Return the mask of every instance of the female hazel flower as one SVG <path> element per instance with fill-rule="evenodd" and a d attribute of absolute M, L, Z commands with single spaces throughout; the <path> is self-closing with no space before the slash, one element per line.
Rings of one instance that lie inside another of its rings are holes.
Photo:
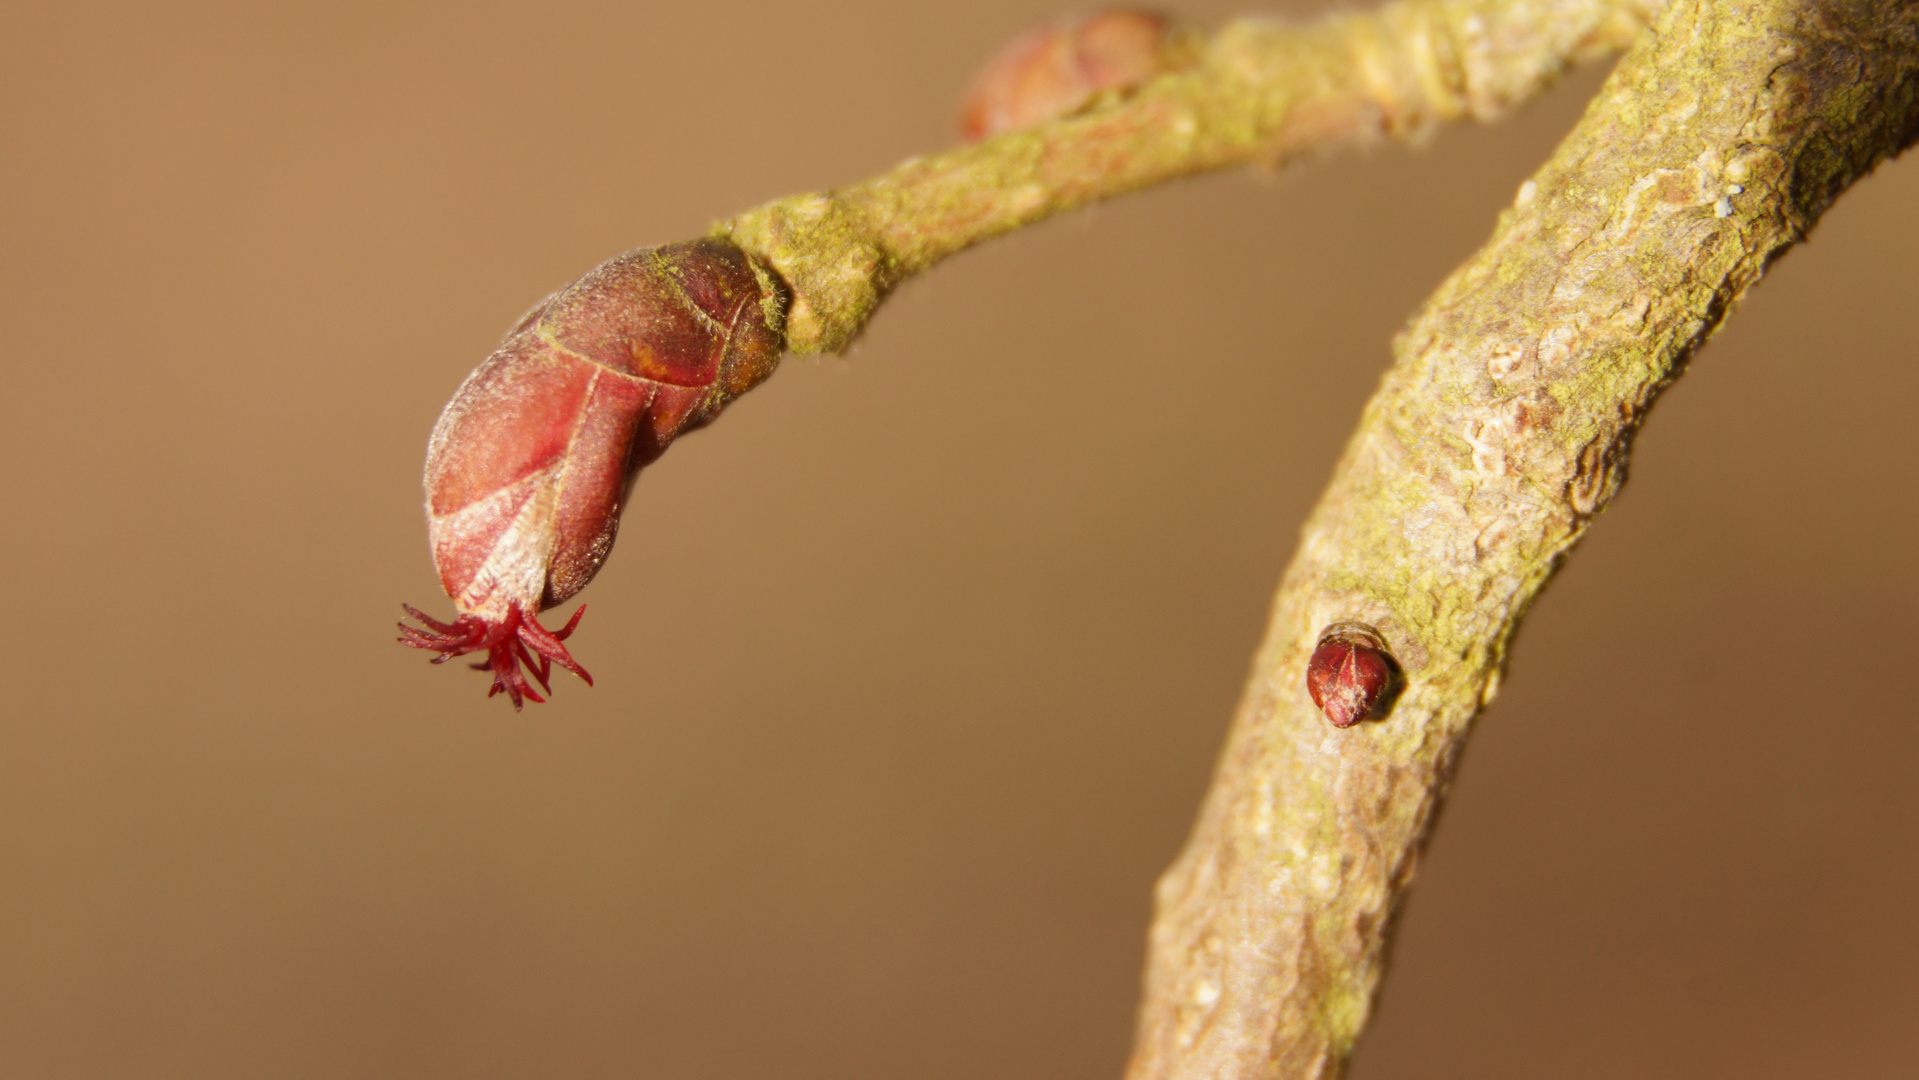
<path fill-rule="evenodd" d="M 680 434 L 710 422 L 731 399 L 770 376 L 782 355 L 785 291 L 773 275 L 727 240 L 709 238 L 626 253 L 604 263 L 534 308 L 466 380 L 443 411 L 430 438 L 425 473 L 429 541 L 436 569 L 459 614 L 450 624 L 406 608 L 426 629 L 400 624 L 402 644 L 441 653 L 434 663 L 484 649 L 492 694 L 543 701 L 525 677 L 527 673 L 548 693 L 554 663 L 592 683 L 565 645 L 584 607 L 559 631 L 543 628 L 536 615 L 569 599 L 589 582 L 611 550 L 621 513 L 636 474 Z"/>

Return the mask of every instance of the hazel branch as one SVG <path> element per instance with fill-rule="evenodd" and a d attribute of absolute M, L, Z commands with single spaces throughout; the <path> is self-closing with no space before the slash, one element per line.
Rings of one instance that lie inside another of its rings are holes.
<path fill-rule="evenodd" d="M 719 224 L 714 231 L 767 262 L 794 294 L 786 325 L 788 348 L 799 353 L 841 350 L 856 336 L 886 292 L 900 281 L 969 246 L 1057 214 L 1157 183 L 1252 162 L 1278 165 L 1310 152 L 1386 138 L 1412 138 L 1447 120 L 1495 118 L 1547 88 L 1570 65 L 1614 53 L 1629 43 L 1664 0 L 1407 0 L 1367 14 L 1339 14 L 1302 27 L 1261 19 L 1236 20 L 1193 49 L 1188 63 L 1129 94 L 1103 101 L 1088 111 L 901 164 L 890 173 L 846 188 L 784 198 Z"/>
<path fill-rule="evenodd" d="M 1802 238 L 1841 190 L 1919 136 L 1919 8 L 1890 0 L 1826 4 L 1804 0 L 1677 1 L 1625 57 L 1574 132 L 1521 192 L 1486 246 L 1446 281 L 1395 344 L 1396 362 L 1367 408 L 1286 574 L 1210 792 L 1189 845 L 1160 883 L 1131 1079 L 1338 1076 L 1369 1013 L 1385 962 L 1389 927 L 1470 724 L 1494 694 L 1517 623 L 1573 544 L 1621 486 L 1632 438 L 1654 400 L 1774 259 Z M 1337 731 L 1307 697 L 1307 669 L 1322 627 L 1346 619 L 1374 626 L 1405 669 L 1406 689 L 1387 719 Z"/>

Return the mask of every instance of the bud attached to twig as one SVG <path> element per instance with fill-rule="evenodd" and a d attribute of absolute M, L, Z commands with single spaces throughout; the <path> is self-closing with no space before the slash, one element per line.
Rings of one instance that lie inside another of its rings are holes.
<path fill-rule="evenodd" d="M 998 52 L 976 78 L 964 101 L 960 124 L 962 136 L 969 142 L 1075 112 L 1103 92 L 1127 89 L 1177 65 L 1184 52 L 1184 40 L 1166 16 L 1154 12 L 1116 9 L 1068 14 L 1018 36 Z"/>
<path fill-rule="evenodd" d="M 1336 728 L 1348 728 L 1362 720 L 1382 718 L 1389 712 L 1402 684 L 1400 669 L 1377 631 L 1361 622 L 1337 622 L 1325 628 L 1307 667 L 1306 682 L 1312 699 Z"/>
<path fill-rule="evenodd" d="M 598 571 L 613 543 L 623 505 L 638 470 L 658 457 L 676 436 L 711 421 L 730 399 L 768 377 L 780 359 L 785 292 L 774 277 L 729 241 L 710 238 L 629 252 L 599 266 L 537 306 L 463 383 L 437 422 L 429 443 L 425 480 L 430 544 L 435 565 L 460 615 L 449 624 L 407 608 L 427 629 L 401 625 L 401 643 L 441 653 L 436 662 L 484 649 L 494 692 L 543 702 L 524 676 L 530 673 L 545 691 L 554 663 L 592 682 L 563 644 L 578 622 L 579 612 L 557 633 L 540 626 L 535 615 L 577 594 Z"/>

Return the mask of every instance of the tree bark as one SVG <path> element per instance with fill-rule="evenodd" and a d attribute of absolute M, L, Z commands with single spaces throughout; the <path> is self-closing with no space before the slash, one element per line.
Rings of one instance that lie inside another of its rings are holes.
<path fill-rule="evenodd" d="M 840 189 L 782 198 L 714 228 L 773 267 L 793 292 L 787 319 L 788 347 L 798 353 L 841 350 L 858 334 L 893 285 L 974 244 L 1101 200 L 1190 175 L 1257 162 L 1275 166 L 1309 154 L 1385 138 L 1418 139 L 1442 122 L 1469 118 L 1489 121 L 1545 90 L 1572 64 L 1614 54 L 1631 42 L 1663 0 L 1408 0 L 1370 13 L 1329 17 L 1305 26 L 1249 17 L 1225 25 L 1203 45 L 1193 63 L 1088 111 L 905 163 L 884 175 Z"/>
<path fill-rule="evenodd" d="M 1907 0 L 1409 0 L 1366 15 L 1335 16 L 1304 28 L 1244 19 L 1217 32 L 1189 66 L 1081 113 L 918 160 L 848 188 L 782 199 L 715 227 L 775 270 L 792 292 L 787 345 L 801 353 L 844 348 L 897 282 L 966 247 L 1061 212 L 1177 177 L 1252 161 L 1281 162 L 1335 145 L 1420 134 L 1446 119 L 1494 117 L 1543 89 L 1569 64 L 1633 46 L 1577 128 L 1519 194 L 1485 247 L 1448 279 L 1395 344 L 1396 362 L 1367 408 L 1285 576 L 1212 787 L 1186 849 L 1161 881 L 1130 1080 L 1333 1077 L 1342 1071 L 1368 1016 L 1384 967 L 1392 922 L 1471 723 L 1495 694 L 1509 645 L 1528 606 L 1622 482 L 1633 437 L 1654 401 L 1771 262 L 1806 234 L 1837 194 L 1919 134 L 1919 13 Z M 1303 672 L 1322 627 L 1347 620 L 1376 627 L 1404 670 L 1405 690 L 1388 716 L 1335 730 L 1308 699 Z"/>
<path fill-rule="evenodd" d="M 1367 408 L 1286 574 L 1196 832 L 1160 885 L 1131 1079 L 1337 1076 L 1372 1010 L 1395 914 L 1471 723 L 1493 696 L 1518 622 L 1574 543 L 1621 486 L 1633 437 L 1657 396 L 1775 258 L 1798 241 L 1840 192 L 1919 133 L 1919 35 L 1910 3 L 1677 2 L 1639 38 L 1573 132 L 1502 216 L 1491 241 L 1443 285 L 1396 342 L 1396 362 Z M 1345 619 L 1375 625 L 1406 670 L 1406 690 L 1387 719 L 1336 731 L 1308 700 L 1302 674 L 1321 627 Z"/>

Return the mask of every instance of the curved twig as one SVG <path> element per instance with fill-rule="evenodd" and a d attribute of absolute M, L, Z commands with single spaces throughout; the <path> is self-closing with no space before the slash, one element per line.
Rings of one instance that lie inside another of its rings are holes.
<path fill-rule="evenodd" d="M 1919 134 L 1919 14 L 1911 4 L 1750 1 L 1675 4 L 1621 63 L 1579 126 L 1519 195 L 1488 244 L 1446 282 L 1396 343 L 1397 361 L 1369 406 L 1280 586 L 1269 628 L 1193 838 L 1161 883 L 1132 1079 L 1337 1076 L 1364 1024 L 1383 970 L 1390 922 L 1470 724 L 1493 695 L 1518 621 L 1588 524 L 1620 488 L 1632 438 L 1654 400 L 1772 260 L 1802 237 L 1839 192 Z M 1321 625 L 1348 618 L 1378 626 L 1407 671 L 1407 689 L 1390 718 L 1339 732 L 1308 701 L 1302 674 Z"/>
<path fill-rule="evenodd" d="M 1054 215 L 1157 183 L 1255 161 L 1278 164 L 1307 153 L 1386 137 L 1415 138 L 1444 120 L 1494 118 L 1544 90 L 1571 64 L 1611 54 L 1628 44 L 1662 0 L 1411 0 L 1362 15 L 1336 15 L 1302 27 L 1257 18 L 1232 22 L 1213 36 L 1190 67 L 1159 77 L 1131 95 L 1077 115 L 902 164 L 886 175 L 839 190 L 783 198 L 715 227 L 773 266 L 794 292 L 787 323 L 788 345 L 795 352 L 837 351 L 850 342 L 891 286 L 966 247 Z"/>

